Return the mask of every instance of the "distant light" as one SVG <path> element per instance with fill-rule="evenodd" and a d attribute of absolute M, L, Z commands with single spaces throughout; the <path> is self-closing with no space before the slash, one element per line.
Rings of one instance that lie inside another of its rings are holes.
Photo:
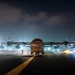
<path fill-rule="evenodd" d="M 53 49 L 52 51 L 54 52 L 56 50 Z"/>
<path fill-rule="evenodd" d="M 73 54 L 73 52 L 69 50 L 65 50 L 65 51 L 62 52 L 68 54 Z"/>
<path fill-rule="evenodd" d="M 72 52 L 75 53 L 75 50 Z"/>
<path fill-rule="evenodd" d="M 7 49 L 6 45 L 5 47 L 4 45 L 4 49 Z"/>
<path fill-rule="evenodd" d="M 12 50 L 10 47 L 9 50 Z"/>
<path fill-rule="evenodd" d="M 59 49 L 56 50 L 59 52 Z"/>
<path fill-rule="evenodd" d="M 49 48 L 48 46 L 48 50 L 51 50 L 50 46 Z"/>
<path fill-rule="evenodd" d="M 19 49 L 24 49 L 23 45 L 20 45 L 21 48 Z"/>
<path fill-rule="evenodd" d="M 73 44 L 69 44 L 72 46 L 73 46 Z"/>

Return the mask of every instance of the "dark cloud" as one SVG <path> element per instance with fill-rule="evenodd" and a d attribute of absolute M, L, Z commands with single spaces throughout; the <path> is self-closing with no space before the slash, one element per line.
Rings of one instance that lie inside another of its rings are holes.
<path fill-rule="evenodd" d="M 0 31 L 4 34 L 12 36 L 16 36 L 17 33 L 17 37 L 20 36 L 24 35 L 28 36 L 32 35 L 30 36 L 35 36 L 36 34 L 45 36 L 50 36 L 47 34 L 53 34 L 52 36 L 56 35 L 54 36 L 58 35 L 58 33 L 63 35 L 63 36 L 65 35 L 66 37 L 65 31 L 67 32 L 69 31 L 70 33 L 69 29 L 71 26 L 74 26 L 75 22 L 75 12 L 71 11 L 73 12 L 60 13 L 58 14 L 57 12 L 53 12 L 53 14 L 50 14 L 45 11 L 39 11 L 34 14 L 32 14 L 28 13 L 28 12 L 27 10 L 20 7 L 16 7 L 12 5 L 7 4 L 9 3 L 2 3 L 4 2 L 0 3 Z M 74 27 L 72 27 L 73 30 Z M 69 24 L 69 27 L 68 26 Z M 64 32 L 64 35 L 63 34 Z"/>
<path fill-rule="evenodd" d="M 58 25 L 63 23 L 67 21 L 73 21 L 75 17 L 75 13 L 74 12 L 72 13 L 60 14 L 56 15 L 52 14 L 54 15 L 49 15 L 45 12 L 37 12 L 36 14 L 32 15 L 29 14 L 25 11 L 27 10 L 23 10 L 20 8 L 16 8 L 8 5 L 8 4 L 3 3 L 1 4 L 0 5 L 0 23 L 4 24 L 5 23 L 6 24 L 15 22 L 20 20 L 21 21 L 25 22 L 23 23 L 31 24 L 35 24 L 43 22 L 42 23 L 42 24 L 51 25 L 51 26 L 54 25 Z M 21 13 L 24 11 L 26 13 Z"/>
<path fill-rule="evenodd" d="M 11 23 L 16 21 L 20 19 L 21 17 L 21 9 L 16 8 L 12 8 L 14 7 L 8 5 L 8 4 L 3 3 L 1 4 L 0 5 L 0 23 L 5 24 Z"/>

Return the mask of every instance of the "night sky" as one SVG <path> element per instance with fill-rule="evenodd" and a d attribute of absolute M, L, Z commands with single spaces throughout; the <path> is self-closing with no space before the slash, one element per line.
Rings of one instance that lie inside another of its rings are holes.
<path fill-rule="evenodd" d="M 66 38 L 70 41 L 75 41 L 75 4 L 74 0 L 73 1 L 71 0 L 59 0 L 61 1 L 55 0 L 2 0 L 2 1 L 0 0 L 0 41 L 4 41 L 5 38 L 7 41 L 10 36 L 11 40 L 18 41 L 32 41 L 36 36 L 40 38 L 44 41 L 50 41 L 50 39 L 54 41 L 62 41 L 66 39 Z"/>

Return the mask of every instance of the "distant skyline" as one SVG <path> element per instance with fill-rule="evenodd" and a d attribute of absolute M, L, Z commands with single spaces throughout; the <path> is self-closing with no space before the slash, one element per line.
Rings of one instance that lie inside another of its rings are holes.
<path fill-rule="evenodd" d="M 62 0 L 64 1 L 51 0 L 53 1 L 45 0 L 24 0 L 26 1 L 22 0 L 2 0 L 2 1 L 0 0 L 0 41 L 4 41 L 5 38 L 7 41 L 10 36 L 11 40 L 16 41 L 32 41 L 36 36 L 36 35 L 44 41 L 50 41 L 51 38 L 54 41 L 62 41 L 66 39 L 67 37 L 68 41 L 75 41 L 75 4 L 74 0 L 72 1 L 73 0 L 68 1 Z"/>

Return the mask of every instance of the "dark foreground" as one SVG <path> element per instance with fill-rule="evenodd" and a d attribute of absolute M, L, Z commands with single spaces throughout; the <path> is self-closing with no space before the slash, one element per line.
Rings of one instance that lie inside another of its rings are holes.
<path fill-rule="evenodd" d="M 72 55 L 46 55 L 42 56 L 36 56 L 29 64 L 28 66 L 27 64 L 27 67 L 23 69 L 19 75 L 48 75 L 57 74 L 55 75 L 59 74 L 62 75 L 62 74 L 66 75 L 64 74 L 68 75 L 66 74 L 74 75 L 75 73 L 75 57 Z M 25 61 L 32 56 L 22 56 L 24 57 L 16 56 L 6 56 L 4 57 L 0 57 L 0 75 L 3 75 L 14 68 L 19 65 Z"/>
<path fill-rule="evenodd" d="M 60 75 L 63 74 L 72 74 L 70 75 L 75 74 L 74 71 L 75 73 L 75 59 L 73 55 L 66 55 L 68 56 L 64 55 L 44 55 L 46 56 L 35 57 L 31 62 L 20 74 L 21 75 L 48 75 L 57 74 L 55 75 L 60 74 Z"/>

